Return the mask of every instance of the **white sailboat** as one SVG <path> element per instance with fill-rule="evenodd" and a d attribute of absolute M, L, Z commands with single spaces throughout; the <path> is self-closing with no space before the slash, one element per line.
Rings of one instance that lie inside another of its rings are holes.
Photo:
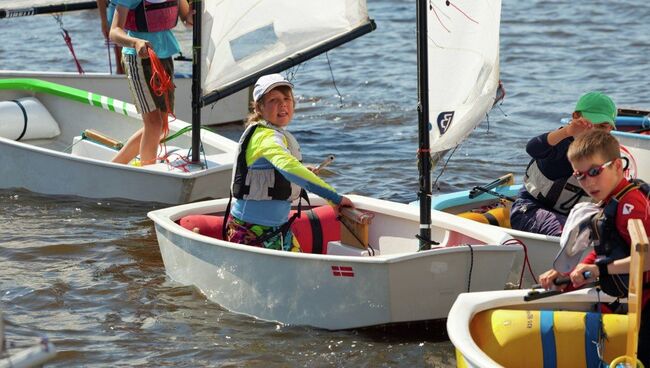
<path fill-rule="evenodd" d="M 132 101 L 132 95 L 125 76 L 108 73 L 85 73 L 24 70 L 0 70 L 0 79 L 19 78 L 28 78 L 44 80 L 79 89 L 91 91 L 95 93 L 128 102 Z M 0 6 L 0 23 L 9 26 L 23 27 L 19 20 L 10 20 L 2 18 L 14 18 L 44 14 L 58 13 L 92 9 L 97 8 L 97 2 L 92 0 L 3 0 Z M 214 104 L 203 109 L 202 125 L 212 125 L 243 121 L 248 113 L 250 99 L 248 90 L 244 89 L 237 93 L 227 97 Z M 176 73 L 174 80 L 176 86 L 174 106 L 175 115 L 180 119 L 186 121 L 192 121 L 192 110 L 191 75 Z M 62 42 L 57 32 L 53 32 L 59 42 Z M 102 53 L 106 52 L 105 48 Z"/>
<path fill-rule="evenodd" d="M 495 368 L 500 367 L 593 367 L 604 366 L 619 367 L 618 363 L 632 363 L 637 351 L 638 331 L 642 305 L 643 285 L 643 270 L 647 269 L 648 239 L 641 220 L 629 220 L 628 227 L 632 240 L 629 289 L 628 298 L 619 301 L 627 310 L 627 314 L 601 313 L 598 304 L 616 301 L 595 286 L 561 294 L 555 291 L 512 290 L 461 294 L 454 303 L 447 320 L 448 336 L 456 349 L 457 367 Z"/>
<path fill-rule="evenodd" d="M 223 199 L 173 207 L 150 212 L 148 216 L 153 220 L 167 275 L 183 285 L 195 285 L 212 301 L 231 311 L 270 321 L 330 329 L 344 329 L 400 322 L 445 319 L 453 301 L 460 292 L 503 289 L 510 276 L 519 272 L 522 250 L 521 246 L 503 244 L 513 240 L 503 232 L 454 216 L 423 208 L 422 213 L 414 206 L 350 194 L 355 207 L 374 219 L 362 233 L 370 246 L 364 249 L 348 246 L 355 241 L 341 235 L 321 247 L 301 241 L 301 246 L 313 252 L 294 253 L 277 251 L 231 243 L 202 234 L 202 229 L 178 225 L 191 216 L 206 220 L 222 216 L 229 200 Z M 500 1 L 464 2 L 462 11 L 445 6 L 445 1 L 418 1 L 420 89 L 421 111 L 426 111 L 430 100 L 440 97 L 439 88 L 448 89 L 459 105 L 446 104 L 439 107 L 460 120 L 482 118 L 491 104 L 498 76 L 494 49 L 488 57 L 475 50 L 461 50 L 461 31 L 469 38 L 489 35 L 498 49 Z M 232 0 L 206 4 L 203 43 L 211 46 L 203 52 L 212 63 L 206 75 L 218 78 L 206 84 L 222 91 L 229 87 L 220 87 L 248 70 L 255 76 L 279 69 L 263 66 L 282 59 L 274 56 L 268 61 L 261 61 L 262 51 L 240 59 L 229 49 L 241 39 L 262 30 L 275 37 L 264 46 L 274 55 L 293 43 L 285 40 L 310 42 L 308 38 L 324 34 L 334 36 L 333 31 L 307 31 L 314 26 L 332 27 L 341 24 L 341 34 L 370 25 L 364 0 L 310 0 L 283 6 L 284 1 L 263 1 L 251 6 Z M 433 55 L 448 53 L 455 56 L 446 56 L 449 61 L 466 58 L 467 71 L 474 72 L 481 87 L 460 83 L 440 84 L 436 79 L 442 72 L 432 70 L 439 60 L 431 61 Z M 428 163 L 428 113 L 420 118 L 422 161 Z M 337 234 L 339 224 L 334 220 L 311 233 Z M 445 12 L 446 23 L 425 26 L 441 12 Z M 421 182 L 429 182 L 428 164 L 424 164 Z M 456 88 L 465 88 L 472 91 L 463 98 Z M 326 203 L 315 196 L 311 202 L 315 207 Z M 430 192 L 430 185 L 421 187 L 421 194 L 426 197 Z M 464 11 L 475 20 L 466 22 Z M 428 47 L 441 49 L 427 54 Z M 430 91 L 427 87 L 427 81 L 434 83 Z M 436 11 L 426 6 L 435 3 Z"/>
<path fill-rule="evenodd" d="M 56 347 L 45 337 L 41 338 L 35 343 L 25 347 L 8 349 L 10 342 L 6 337 L 4 327 L 4 318 L 2 312 L 0 312 L 0 368 L 23 368 L 40 367 L 45 363 L 55 358 L 57 353 Z"/>
<path fill-rule="evenodd" d="M 0 155 L 3 159 L 0 165 L 0 188 L 23 188 L 37 193 L 61 195 L 72 195 L 90 198 L 115 198 L 176 204 L 228 195 L 236 142 L 206 130 L 201 130 L 201 157 L 193 160 L 189 158 L 192 139 L 189 133 L 184 133 L 168 143 L 166 160 L 142 167 L 109 162 L 119 149 L 119 142 L 123 142 L 142 126 L 141 118 L 132 104 L 94 93 L 35 79 L 0 79 Z M 175 120 L 168 124 L 172 135 L 190 127 L 186 122 Z M 102 133 L 96 136 L 93 131 Z"/>
<path fill-rule="evenodd" d="M 433 198 L 432 207 L 438 210 L 458 215 L 495 226 L 499 226 L 509 234 L 525 244 L 532 274 L 536 277 L 550 268 L 560 248 L 560 238 L 558 237 L 517 230 L 510 228 L 509 219 L 508 203 L 517 196 L 522 186 L 521 184 L 514 185 L 511 173 L 507 178 L 501 178 L 491 183 L 468 190 L 439 195 Z M 644 164 L 650 160 L 650 135 L 643 134 L 650 126 L 650 121 L 647 110 L 625 108 L 619 110 L 619 115 L 616 122 L 618 130 L 612 132 L 622 146 L 621 155 L 629 159 L 628 177 L 650 181 L 650 165 Z M 529 286 L 534 283 L 533 278 L 528 272 L 524 281 Z"/>

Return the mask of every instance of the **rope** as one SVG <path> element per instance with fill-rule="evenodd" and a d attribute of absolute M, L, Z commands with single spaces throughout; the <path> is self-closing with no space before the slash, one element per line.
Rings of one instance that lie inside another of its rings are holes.
<path fill-rule="evenodd" d="M 107 54 L 109 66 L 109 74 L 113 74 L 112 67 L 112 63 L 111 48 L 112 42 L 111 44 L 110 39 L 106 38 L 105 41 L 105 42 L 107 49 Z"/>
<path fill-rule="evenodd" d="M 519 281 L 519 287 L 521 290 L 524 275 L 526 267 L 527 267 L 533 280 L 534 284 L 537 284 L 538 282 L 532 270 L 527 252 L 527 248 L 524 242 L 518 239 L 510 239 L 502 243 L 504 245 L 509 245 L 518 244 L 522 246 L 524 250 L 524 261 L 523 263 Z"/>
<path fill-rule="evenodd" d="M 77 68 L 79 74 L 84 74 L 84 71 L 75 53 L 71 38 L 67 30 L 63 26 L 62 18 L 60 14 L 53 15 L 53 17 L 58 24 L 62 32 L 61 33 L 64 40 L 72 55 Z"/>
<path fill-rule="evenodd" d="M 169 98 L 169 92 L 173 91 L 175 87 L 173 83 L 172 78 L 167 72 L 155 52 L 151 47 L 147 47 L 152 69 L 152 75 L 150 80 L 150 84 L 153 93 L 157 96 L 164 96 L 167 113 L 163 118 L 163 137 L 167 137 L 169 130 L 167 115 L 171 115 L 175 121 L 176 118 L 170 105 Z"/>
<path fill-rule="evenodd" d="M 340 105 L 339 108 L 343 108 L 343 98 L 336 84 L 336 83 L 332 68 L 328 53 L 327 51 L 325 54 L 330 73 L 332 80 L 333 85 L 336 91 L 340 101 Z"/>
<path fill-rule="evenodd" d="M 339 213 L 336 218 L 338 222 L 344 226 L 349 232 L 349 233 L 353 235 L 355 239 L 360 243 L 358 244 L 363 244 L 363 242 L 357 235 L 342 219 L 341 215 Z M 369 242 L 367 246 L 368 253 L 369 251 L 369 256 L 375 256 L 376 253 L 373 247 L 372 247 Z"/>
<path fill-rule="evenodd" d="M 469 247 L 470 251 L 470 264 L 468 276 L 467 292 L 470 292 L 471 282 L 473 268 L 474 258 L 473 248 L 472 245 L 468 244 L 465 244 Z"/>

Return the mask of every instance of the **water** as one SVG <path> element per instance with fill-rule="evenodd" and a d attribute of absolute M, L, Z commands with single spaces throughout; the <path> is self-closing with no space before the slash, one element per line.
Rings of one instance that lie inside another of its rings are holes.
<path fill-rule="evenodd" d="M 23 191 L 0 191 L 0 307 L 6 314 L 10 336 L 19 345 L 27 344 L 34 335 L 48 335 L 61 351 L 51 366 L 369 366 L 415 366 L 443 367 L 455 364 L 452 345 L 444 338 L 444 324 L 335 332 L 263 322 L 228 312 L 205 299 L 194 287 L 180 287 L 166 278 L 152 224 L 145 216 L 153 205 L 44 196 Z M 601 90 L 611 95 L 619 105 L 648 106 L 647 82 L 650 36 L 645 19 L 650 16 L 650 7 L 642 0 L 580 2 L 574 1 L 506 1 L 503 6 L 501 36 L 501 76 L 507 92 L 506 99 L 453 155 L 436 186 L 444 193 L 487 182 L 510 171 L 520 178 L 528 159 L 523 149 L 529 137 L 560 126 L 559 120 L 571 112 L 579 95 L 588 90 Z M 343 96 L 342 107 L 332 81 L 327 60 L 323 55 L 294 70 L 299 106 L 291 128 L 301 143 L 307 162 L 320 162 L 329 152 L 337 155 L 328 181 L 342 192 L 350 192 L 403 202 L 415 200 L 417 191 L 416 144 L 416 94 L 415 3 L 401 0 L 369 0 L 369 10 L 379 29 L 328 54 L 337 87 Z M 77 71 L 60 34 L 58 24 L 49 16 L 0 20 L 0 66 L 4 69 L 62 71 Z M 75 50 L 86 71 L 108 72 L 108 63 L 96 11 L 64 15 L 63 24 L 72 36 Z M 190 33 L 179 31 L 185 55 L 190 55 Z M 235 139 L 242 128 L 231 126 L 218 128 L 224 134 Z M 188 63 L 176 63 L 179 71 L 190 72 Z"/>

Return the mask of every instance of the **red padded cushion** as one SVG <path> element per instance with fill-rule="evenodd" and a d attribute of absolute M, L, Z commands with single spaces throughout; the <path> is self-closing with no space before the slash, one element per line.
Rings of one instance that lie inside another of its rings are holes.
<path fill-rule="evenodd" d="M 335 209 L 331 206 L 325 205 L 306 211 L 302 211 L 300 218 L 296 219 L 292 225 L 292 231 L 297 238 L 304 253 L 310 253 L 314 252 L 323 254 L 327 254 L 327 242 L 340 240 L 340 227 Z M 179 225 L 187 229 L 203 235 L 219 239 L 222 239 L 223 216 L 211 215 L 189 215 L 182 218 L 178 221 Z M 314 232 L 312 221 L 310 220 L 309 211 L 318 219 L 320 225 L 321 237 L 321 245 L 314 247 L 312 243 L 314 234 L 318 234 L 318 230 Z M 290 217 L 295 211 L 295 210 L 290 212 Z"/>

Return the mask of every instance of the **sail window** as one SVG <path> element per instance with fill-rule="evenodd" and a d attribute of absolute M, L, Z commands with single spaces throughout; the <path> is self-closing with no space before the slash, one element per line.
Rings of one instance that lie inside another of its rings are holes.
<path fill-rule="evenodd" d="M 273 24 L 269 24 L 269 25 L 261 27 L 238 37 L 230 42 L 230 46 L 233 57 L 235 61 L 239 61 L 264 50 L 276 44 L 278 41 Z"/>

